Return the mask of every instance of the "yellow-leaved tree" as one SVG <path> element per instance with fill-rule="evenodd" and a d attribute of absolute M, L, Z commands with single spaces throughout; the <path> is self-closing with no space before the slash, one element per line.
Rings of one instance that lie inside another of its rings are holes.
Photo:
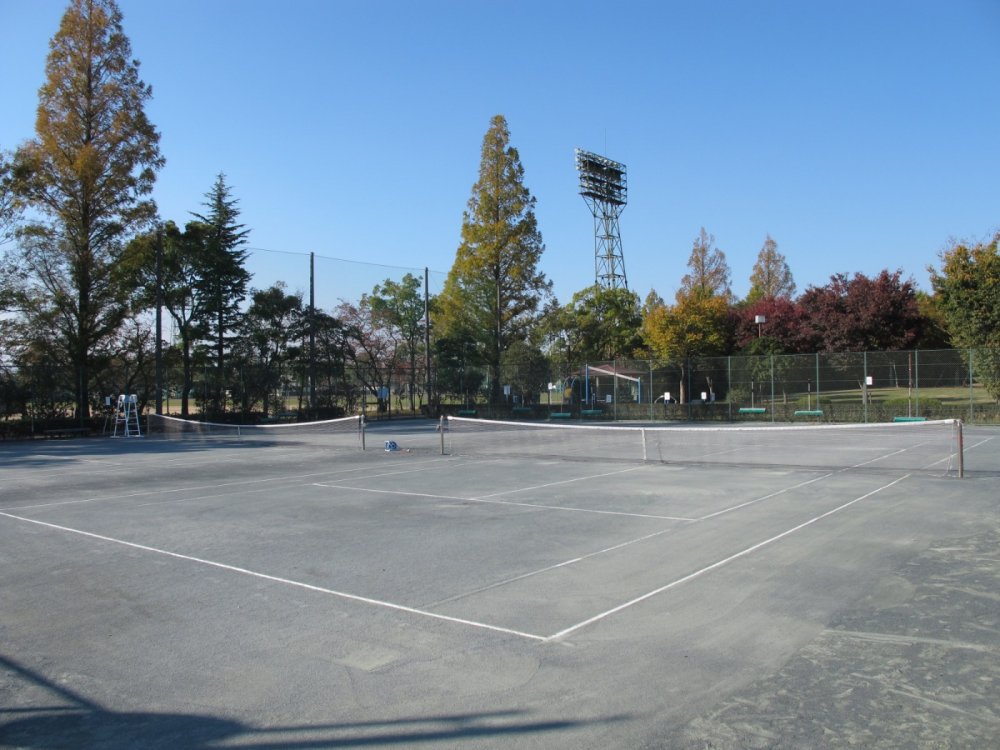
<path fill-rule="evenodd" d="M 438 301 L 434 323 L 439 338 L 455 343 L 488 368 L 490 376 L 490 397 L 493 404 L 500 401 L 501 369 L 505 353 L 516 343 L 525 342 L 538 317 L 540 306 L 551 294 L 551 284 L 537 268 L 544 247 L 534 213 L 535 199 L 524 184 L 524 172 L 517 149 L 510 145 L 510 136 L 505 117 L 498 115 L 493 118 L 483 141 L 479 174 L 463 217 L 460 246 Z"/>

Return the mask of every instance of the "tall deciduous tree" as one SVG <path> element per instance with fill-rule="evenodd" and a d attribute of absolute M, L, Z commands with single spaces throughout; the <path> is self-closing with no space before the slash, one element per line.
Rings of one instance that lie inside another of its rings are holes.
<path fill-rule="evenodd" d="M 240 303 L 245 299 L 251 275 L 244 266 L 248 254 L 244 247 L 249 231 L 244 224 L 238 223 L 240 212 L 230 187 L 226 184 L 225 175 L 220 173 L 211 189 L 205 196 L 206 214 L 194 214 L 195 218 L 205 227 L 205 248 L 200 262 L 199 277 L 196 289 L 204 315 L 203 323 L 212 343 L 216 376 L 213 399 L 210 408 L 216 411 L 225 411 L 224 391 L 227 379 L 226 354 L 240 322 Z"/>
<path fill-rule="evenodd" d="M 46 80 L 40 90 L 35 139 L 22 146 L 16 157 L 24 178 L 17 181 L 24 203 L 49 221 L 27 226 L 24 260 L 39 293 L 31 298 L 27 314 L 50 318 L 56 327 L 56 339 L 76 371 L 77 411 L 80 417 L 88 416 L 92 357 L 95 348 L 114 335 L 126 313 L 125 297 L 113 270 L 124 239 L 155 216 L 155 206 L 149 198 L 157 171 L 164 163 L 158 147 L 159 135 L 143 110 L 152 90 L 139 79 L 139 68 L 122 27 L 122 16 L 114 0 L 72 0 L 52 41 L 46 65 Z"/>
<path fill-rule="evenodd" d="M 161 265 L 162 303 L 173 321 L 179 343 L 182 368 L 181 397 L 181 415 L 187 418 L 193 384 L 193 345 L 205 335 L 206 301 L 195 293 L 201 280 L 207 244 L 207 226 L 197 221 L 189 222 L 182 232 L 173 221 L 168 221 L 160 230 L 141 235 L 129 243 L 123 256 L 122 268 L 134 277 L 136 286 L 141 292 L 140 304 L 148 308 L 154 306 L 157 297 L 156 256 L 158 244 L 161 252 Z"/>
<path fill-rule="evenodd" d="M 850 277 L 846 274 L 834 274 L 829 284 L 823 287 L 809 287 L 798 300 L 806 314 L 805 333 L 811 349 L 833 352 L 840 351 L 880 351 L 910 349 L 919 338 L 923 325 L 912 280 L 903 280 L 901 269 L 891 273 L 885 269 L 872 279 L 858 272 Z"/>
<path fill-rule="evenodd" d="M 15 171 L 13 161 L 7 153 L 0 149 L 0 247 L 13 238 L 15 219 L 19 206 L 15 189 L 14 180 Z"/>
<path fill-rule="evenodd" d="M 685 402 L 688 398 L 685 373 L 691 357 L 719 355 L 728 351 L 731 343 L 731 335 L 728 303 L 722 296 L 708 295 L 681 290 L 677 295 L 675 306 L 655 305 L 647 313 L 643 321 L 642 331 L 648 346 L 655 356 L 662 360 L 676 362 L 681 367 L 680 402 Z"/>
<path fill-rule="evenodd" d="M 613 289 L 595 285 L 576 293 L 571 302 L 560 310 L 548 320 L 550 346 L 563 354 L 568 364 L 577 365 L 582 363 L 633 357 L 643 346 L 641 331 L 642 317 L 638 295 L 634 292 L 623 288 Z"/>
<path fill-rule="evenodd" d="M 702 227 L 698 237 L 694 240 L 691 253 L 687 263 L 690 272 L 684 276 L 681 283 L 682 293 L 693 294 L 701 298 L 717 296 L 729 301 L 731 297 L 731 271 L 723 251 L 715 246 L 715 238 Z"/>
<path fill-rule="evenodd" d="M 957 243 L 941 254 L 941 269 L 930 269 L 935 296 L 947 322 L 953 344 L 967 350 L 976 349 L 972 364 L 976 375 L 994 398 L 1000 400 L 1000 251 L 1000 232 L 990 242 L 973 244 Z"/>
<path fill-rule="evenodd" d="M 779 299 L 792 300 L 795 294 L 796 287 L 792 274 L 784 255 L 779 252 L 777 242 L 768 234 L 759 254 L 750 277 L 751 287 L 746 299 L 747 303 L 753 303 L 763 299 Z"/>
<path fill-rule="evenodd" d="M 529 331 L 536 321 L 539 304 L 551 295 L 551 284 L 537 268 L 544 247 L 534 213 L 535 199 L 524 184 L 524 171 L 517 149 L 511 146 L 509 131 L 504 116 L 498 115 L 493 118 L 483 141 L 479 177 L 473 187 L 461 230 L 462 240 L 439 300 L 441 331 L 443 336 L 474 341 L 491 374 L 491 400 L 499 403 L 501 365 L 504 353 L 514 342 L 526 340 Z"/>
<path fill-rule="evenodd" d="M 423 348 L 424 327 L 424 300 L 421 291 L 421 280 L 407 272 L 399 283 L 388 278 L 381 284 L 375 286 L 369 299 L 373 312 L 401 339 L 408 366 L 407 380 L 411 412 L 415 410 L 415 393 L 418 367 L 417 362 Z"/>

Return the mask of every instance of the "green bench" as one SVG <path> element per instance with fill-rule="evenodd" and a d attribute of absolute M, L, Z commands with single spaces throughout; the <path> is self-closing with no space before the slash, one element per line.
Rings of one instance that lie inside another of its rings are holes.
<path fill-rule="evenodd" d="M 462 417 L 475 417 L 478 415 L 478 411 L 474 409 L 464 409 L 457 412 L 457 416 Z"/>
<path fill-rule="evenodd" d="M 569 412 L 552 412 L 549 416 L 550 419 L 570 419 L 573 415 Z"/>
<path fill-rule="evenodd" d="M 512 412 L 513 414 L 522 415 L 529 415 L 533 414 L 534 410 L 530 407 L 513 407 Z"/>
<path fill-rule="evenodd" d="M 599 417 L 603 415 L 603 411 L 599 409 L 586 409 L 581 411 L 581 417 Z"/>
<path fill-rule="evenodd" d="M 793 413 L 795 417 L 822 417 L 824 413 L 822 410 L 797 410 Z"/>
<path fill-rule="evenodd" d="M 741 407 L 738 411 L 739 414 L 744 415 L 755 415 L 764 414 L 766 410 L 762 407 Z"/>

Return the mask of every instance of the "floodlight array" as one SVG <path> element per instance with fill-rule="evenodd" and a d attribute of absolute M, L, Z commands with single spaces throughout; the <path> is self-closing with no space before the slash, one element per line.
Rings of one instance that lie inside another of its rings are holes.
<path fill-rule="evenodd" d="M 576 148 L 576 167 L 580 174 L 580 194 L 587 198 L 617 206 L 624 206 L 627 201 L 627 182 L 625 165 L 596 154 Z"/>

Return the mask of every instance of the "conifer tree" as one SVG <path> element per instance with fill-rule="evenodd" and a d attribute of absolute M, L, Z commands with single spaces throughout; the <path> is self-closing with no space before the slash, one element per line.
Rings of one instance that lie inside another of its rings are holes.
<path fill-rule="evenodd" d="M 81 418 L 89 416 L 91 370 L 97 348 L 114 336 L 127 312 L 126 293 L 113 270 L 125 239 L 155 217 L 155 205 L 149 197 L 157 170 L 165 163 L 159 151 L 159 135 L 143 110 L 152 90 L 139 79 L 139 63 L 133 59 L 130 42 L 124 33 L 121 14 L 114 0 L 72 0 L 50 45 L 36 119 L 36 138 L 17 150 L 19 196 L 34 215 L 43 218 L 23 229 L 24 265 L 30 279 L 23 302 L 29 319 L 51 321 L 53 340 L 74 370 L 77 415 Z"/>
<path fill-rule="evenodd" d="M 729 302 L 731 295 L 731 273 L 724 252 L 714 246 L 715 238 L 702 227 L 698 236 L 693 243 L 692 249 L 688 262 L 689 273 L 682 278 L 682 291 L 702 297 L 719 296 Z"/>
<path fill-rule="evenodd" d="M 752 271 L 750 279 L 751 287 L 746 299 L 747 303 L 753 303 L 762 299 L 783 299 L 790 300 L 795 296 L 796 287 L 793 277 L 785 257 L 777 249 L 778 245 L 768 234 Z"/>
<path fill-rule="evenodd" d="M 440 335 L 471 343 L 490 372 L 491 400 L 499 402 L 501 366 L 505 354 L 513 343 L 525 341 L 536 320 L 540 304 L 551 295 L 551 284 L 537 268 L 544 247 L 534 213 L 535 199 L 524 184 L 524 171 L 517 149 L 510 145 L 510 136 L 505 117 L 498 115 L 493 118 L 483 141 L 479 174 L 463 217 L 462 240 L 439 300 Z"/>
<path fill-rule="evenodd" d="M 224 391 L 227 379 L 226 354 L 240 322 L 240 303 L 247 297 L 247 288 L 251 275 L 244 266 L 248 254 L 244 247 L 249 231 L 244 224 L 238 223 L 240 212 L 237 199 L 233 198 L 231 189 L 226 183 L 224 174 L 220 173 L 209 192 L 205 196 L 206 214 L 194 214 L 195 219 L 202 225 L 205 247 L 199 264 L 200 278 L 195 286 L 204 315 L 202 322 L 211 342 L 215 368 L 214 394 L 209 408 L 213 411 L 225 411 Z"/>

